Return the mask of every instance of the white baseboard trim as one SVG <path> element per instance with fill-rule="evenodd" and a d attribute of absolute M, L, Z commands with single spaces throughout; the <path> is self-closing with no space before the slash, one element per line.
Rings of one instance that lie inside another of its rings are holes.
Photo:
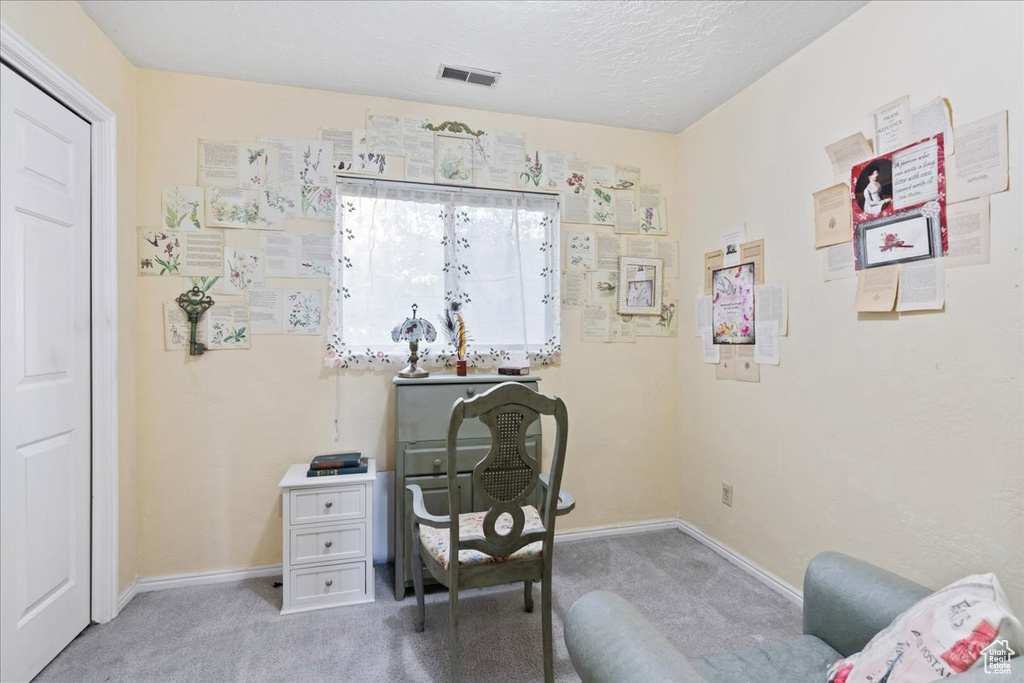
<path fill-rule="evenodd" d="M 568 542 L 618 536 L 639 533 L 678 529 L 680 520 L 675 517 L 637 522 L 627 523 L 619 525 L 591 527 L 562 531 L 558 531 L 556 526 L 555 542 Z"/>
<path fill-rule="evenodd" d="M 746 557 L 718 541 L 691 524 L 680 518 L 677 521 L 677 528 L 681 531 L 709 548 L 732 564 L 770 588 L 777 592 L 794 604 L 802 608 L 803 604 L 803 596 L 801 591 Z"/>
<path fill-rule="evenodd" d="M 680 518 L 674 517 L 608 526 L 592 527 L 556 532 L 555 541 L 559 543 L 668 530 L 679 530 L 704 545 L 729 562 L 782 595 L 792 603 L 802 607 L 803 597 L 801 592 L 769 571 Z M 175 588 L 228 582 L 279 575 L 283 569 L 281 563 L 239 570 L 218 570 L 140 578 L 120 596 L 118 603 L 118 613 L 139 593 Z"/>
<path fill-rule="evenodd" d="M 237 581 L 247 579 L 268 577 L 282 574 L 282 564 L 274 564 L 239 570 L 218 570 L 139 578 L 136 584 L 138 593 L 183 587 L 204 585 Z"/>
<path fill-rule="evenodd" d="M 138 577 L 124 592 L 122 592 L 118 599 L 115 616 L 120 613 L 135 596 L 138 592 Z"/>

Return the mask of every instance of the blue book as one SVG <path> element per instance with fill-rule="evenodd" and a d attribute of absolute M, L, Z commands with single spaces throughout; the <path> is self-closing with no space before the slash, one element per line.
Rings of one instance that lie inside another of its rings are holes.
<path fill-rule="evenodd" d="M 362 474 L 368 472 L 368 467 L 366 463 L 351 467 L 326 469 L 316 469 L 310 468 L 307 472 L 307 477 L 333 476 L 357 474 Z"/>

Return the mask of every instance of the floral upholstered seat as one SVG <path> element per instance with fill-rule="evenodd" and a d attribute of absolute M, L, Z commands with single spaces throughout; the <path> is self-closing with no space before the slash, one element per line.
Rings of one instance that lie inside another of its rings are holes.
<path fill-rule="evenodd" d="M 484 564 L 514 560 L 538 558 L 542 556 L 542 541 L 537 541 L 521 548 L 507 557 L 493 557 L 480 551 L 463 549 L 459 551 L 459 566 Z M 448 528 L 436 528 L 420 525 L 420 540 L 424 549 L 443 567 L 449 568 L 449 546 L 450 532 Z M 460 514 L 459 537 L 463 538 L 473 535 L 483 536 L 483 523 L 486 513 L 485 511 Z M 536 508 L 532 506 L 523 506 L 525 518 L 524 533 L 543 529 L 540 516 Z M 511 516 L 507 514 L 498 518 L 495 528 L 498 533 L 507 534 L 512 528 Z"/>

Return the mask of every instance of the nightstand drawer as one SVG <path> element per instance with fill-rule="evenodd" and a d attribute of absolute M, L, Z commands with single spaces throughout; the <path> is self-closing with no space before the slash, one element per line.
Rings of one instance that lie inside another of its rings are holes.
<path fill-rule="evenodd" d="M 469 399 L 476 395 L 483 394 L 501 382 L 489 383 L 443 384 L 415 386 L 403 385 L 397 388 L 397 412 L 399 416 L 397 427 L 397 441 L 410 441 L 445 440 L 453 403 L 459 398 Z M 464 421 L 459 433 L 459 439 L 490 437 L 490 433 L 486 425 L 476 419 Z M 540 422 L 536 421 L 527 432 L 532 435 L 540 433 Z M 524 382 L 523 386 L 537 391 L 537 382 Z"/>
<path fill-rule="evenodd" d="M 366 516 L 366 502 L 365 485 L 361 485 L 295 490 L 290 491 L 290 518 L 288 522 L 293 525 L 314 523 L 341 522 L 361 519 Z"/>
<path fill-rule="evenodd" d="M 290 574 L 291 606 L 294 610 L 320 604 L 334 604 L 366 600 L 367 592 L 367 579 L 366 562 L 360 562 L 305 568 L 292 570 Z"/>
<path fill-rule="evenodd" d="M 328 561 L 344 561 L 362 559 L 366 556 L 366 523 L 361 523 L 325 527 L 301 527 L 291 530 L 290 543 L 290 560 L 292 564 L 304 564 Z"/>

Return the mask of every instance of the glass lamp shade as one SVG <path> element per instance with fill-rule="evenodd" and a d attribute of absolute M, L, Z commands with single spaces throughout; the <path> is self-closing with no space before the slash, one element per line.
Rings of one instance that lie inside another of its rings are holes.
<path fill-rule="evenodd" d="M 432 342 L 436 340 L 436 331 L 433 325 L 428 321 L 422 318 L 416 317 L 416 310 L 418 306 L 414 304 L 412 308 L 412 317 L 406 319 L 392 330 L 392 338 L 394 342 L 402 341 L 417 342 L 421 341 Z"/>

